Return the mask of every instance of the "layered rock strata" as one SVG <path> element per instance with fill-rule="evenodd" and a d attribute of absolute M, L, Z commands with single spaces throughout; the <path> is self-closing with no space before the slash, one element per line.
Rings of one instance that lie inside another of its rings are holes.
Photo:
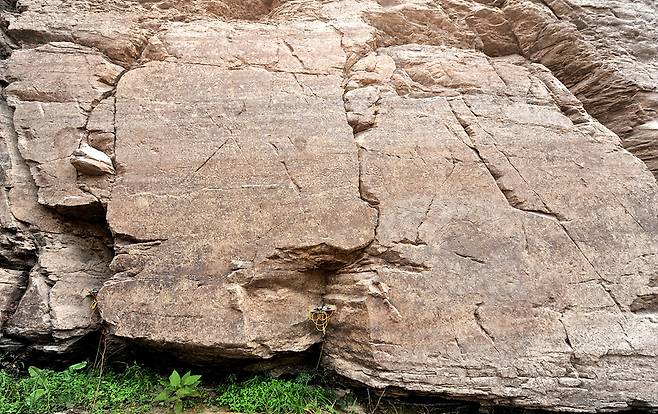
<path fill-rule="evenodd" d="M 592 412 L 658 406 L 657 191 L 655 177 L 656 41 L 652 2 L 510 1 L 336 1 L 240 2 L 203 0 L 183 2 L 27 0 L 8 5 L 3 20 L 3 94 L 0 175 L 4 188 L 0 205 L 0 346 L 64 352 L 101 326 L 112 337 L 187 353 L 206 362 L 274 357 L 304 352 L 323 341 L 323 366 L 363 384 L 523 407 Z M 307 310 L 326 302 L 338 307 L 325 338 L 308 321 Z"/>

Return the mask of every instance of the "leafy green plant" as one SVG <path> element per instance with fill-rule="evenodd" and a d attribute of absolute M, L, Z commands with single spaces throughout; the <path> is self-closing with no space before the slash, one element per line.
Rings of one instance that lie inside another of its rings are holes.
<path fill-rule="evenodd" d="M 133 365 L 119 371 L 108 367 L 103 372 L 89 367 L 84 362 L 60 371 L 31 367 L 25 375 L 0 369 L 0 414 L 44 414 L 71 409 L 92 414 L 139 414 L 151 411 L 157 401 L 179 414 L 196 397 L 206 397 L 206 403 L 228 407 L 233 411 L 245 413 L 292 414 L 337 414 L 337 405 L 345 412 L 341 405 L 345 402 L 344 397 L 337 401 L 336 394 L 328 388 L 315 385 L 320 379 L 304 374 L 292 379 L 281 379 L 266 377 L 257 377 L 241 382 L 234 376 L 216 390 L 216 394 L 210 397 L 201 386 L 201 377 L 188 372 L 181 377 L 175 370 L 167 379 L 140 365 Z"/>
<path fill-rule="evenodd" d="M 3 390 L 0 393 L 0 412 L 1 414 L 18 412 L 19 402 L 19 395 L 17 387 L 16 388 L 17 382 L 10 374 L 3 370 L 0 370 L 0 390 Z"/>
<path fill-rule="evenodd" d="M 266 377 L 256 377 L 240 383 L 234 383 L 222 386 L 218 391 L 219 397 L 215 400 L 219 405 L 227 407 L 232 411 L 250 414 L 260 412 L 271 414 L 277 414 L 332 413 L 336 412 L 335 406 L 336 400 L 334 393 L 330 390 L 325 388 L 311 385 L 312 376 L 308 374 L 302 374 L 293 380 L 289 380 Z"/>
<path fill-rule="evenodd" d="M 48 394 L 48 381 L 44 371 L 31 365 L 28 369 L 29 376 L 34 380 L 34 386 L 31 393 L 27 396 L 26 400 L 28 407 L 34 408 L 42 398 Z M 49 407 L 49 402 L 46 406 Z"/>
<path fill-rule="evenodd" d="M 184 401 L 197 397 L 202 395 L 199 389 L 201 375 L 191 375 L 190 370 L 181 377 L 175 369 L 166 381 L 165 379 L 162 383 L 164 389 L 156 396 L 155 401 L 163 404 L 172 408 L 176 414 L 180 414 L 183 410 Z"/>
<path fill-rule="evenodd" d="M 142 367 L 134 365 L 121 372 L 108 371 L 99 378 L 99 372 L 86 367 L 84 362 L 72 366 L 62 371 L 56 371 L 34 367 L 28 368 L 28 376 L 18 377 L 10 374 L 6 371 L 0 369 L 0 414 L 41 414 L 75 408 L 84 410 L 93 414 L 108 413 L 135 414 L 149 411 L 153 407 L 152 396 L 156 391 L 161 377 Z"/>
<path fill-rule="evenodd" d="M 159 388 L 162 377 L 139 365 L 132 365 L 122 372 L 109 371 L 103 374 L 98 391 L 94 391 L 89 394 L 89 401 L 93 401 L 95 395 L 96 400 L 93 408 L 89 404 L 85 405 L 91 408 L 93 414 L 112 412 L 110 413 L 133 414 L 149 412 L 153 406 L 153 395 Z M 98 379 L 95 371 L 94 388 Z"/>
<path fill-rule="evenodd" d="M 49 412 L 52 408 L 53 392 L 59 379 L 64 386 L 69 386 L 74 372 L 79 371 L 85 368 L 88 363 L 82 362 L 70 366 L 59 376 L 52 375 L 52 371 L 45 370 L 32 366 L 28 368 L 29 377 L 33 380 L 33 385 L 32 390 L 26 399 L 27 406 L 33 410 L 37 409 L 43 400 L 45 400 L 45 410 Z"/>

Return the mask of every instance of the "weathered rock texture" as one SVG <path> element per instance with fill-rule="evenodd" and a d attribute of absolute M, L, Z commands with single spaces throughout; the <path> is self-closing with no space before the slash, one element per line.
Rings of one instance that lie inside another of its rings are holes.
<path fill-rule="evenodd" d="M 0 236 L 0 345 L 63 352 L 102 324 L 109 335 L 165 349 L 184 349 L 187 356 L 211 362 L 232 358 L 268 358 L 304 351 L 323 340 L 323 366 L 368 385 L 535 408 L 590 412 L 642 407 L 658 409 L 658 188 L 656 184 L 658 49 L 654 2 L 557 0 L 441 1 L 82 1 L 25 0 L 6 6 L 1 44 L 5 102 L 2 109 Z M 324 339 L 307 319 L 308 309 L 325 302 L 339 307 Z M 89 292 L 101 286 L 96 314 Z"/>

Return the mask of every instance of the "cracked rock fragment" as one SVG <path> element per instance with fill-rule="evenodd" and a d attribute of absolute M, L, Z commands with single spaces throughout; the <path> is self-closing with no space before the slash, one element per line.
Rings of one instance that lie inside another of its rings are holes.
<path fill-rule="evenodd" d="M 90 175 L 115 174 L 115 170 L 112 164 L 112 161 L 108 155 L 103 152 L 96 149 L 85 143 L 81 143 L 80 147 L 73 152 L 70 162 L 76 169 L 80 173 Z"/>
<path fill-rule="evenodd" d="M 19 270 L 5 269 L 0 269 L 0 328 L 2 328 L 15 309 L 26 287 L 24 272 Z"/>
<path fill-rule="evenodd" d="M 109 277 L 110 242 L 104 229 L 97 224 L 62 217 L 38 202 L 38 191 L 32 176 L 29 164 L 21 155 L 21 142 L 13 121 L 17 118 L 5 102 L 0 101 L 0 147 L 6 158 L 0 166 L 4 173 L 4 190 L 0 198 L 0 314 L 0 350 L 37 351 L 56 354 L 72 352 L 81 338 L 99 328 L 100 320 L 91 310 L 85 292 L 98 287 Z"/>
<path fill-rule="evenodd" d="M 116 82 L 124 70 L 96 51 L 72 43 L 56 42 L 33 49 L 17 50 L 9 59 L 8 74 L 12 82 L 6 89 L 8 104 L 14 108 L 14 123 L 18 137 L 18 147 L 22 156 L 29 164 L 31 172 L 38 189 L 40 203 L 69 215 L 88 214 L 90 218 L 100 215 L 102 196 L 99 192 L 87 191 L 78 181 L 76 170 L 68 158 L 79 146 L 80 142 L 85 142 L 89 133 L 85 128 L 90 114 L 96 104 L 112 93 Z M 95 169 L 108 169 L 99 163 Z M 93 171 L 94 167 L 87 167 L 86 171 Z M 43 71 L 44 66 L 50 71 Z"/>

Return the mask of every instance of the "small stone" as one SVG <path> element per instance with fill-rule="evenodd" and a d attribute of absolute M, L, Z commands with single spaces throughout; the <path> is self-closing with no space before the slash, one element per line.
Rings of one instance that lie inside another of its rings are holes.
<path fill-rule="evenodd" d="M 109 156 L 85 143 L 82 143 L 79 148 L 74 151 L 70 161 L 79 173 L 87 175 L 95 175 L 110 174 L 114 175 L 116 173 Z"/>

